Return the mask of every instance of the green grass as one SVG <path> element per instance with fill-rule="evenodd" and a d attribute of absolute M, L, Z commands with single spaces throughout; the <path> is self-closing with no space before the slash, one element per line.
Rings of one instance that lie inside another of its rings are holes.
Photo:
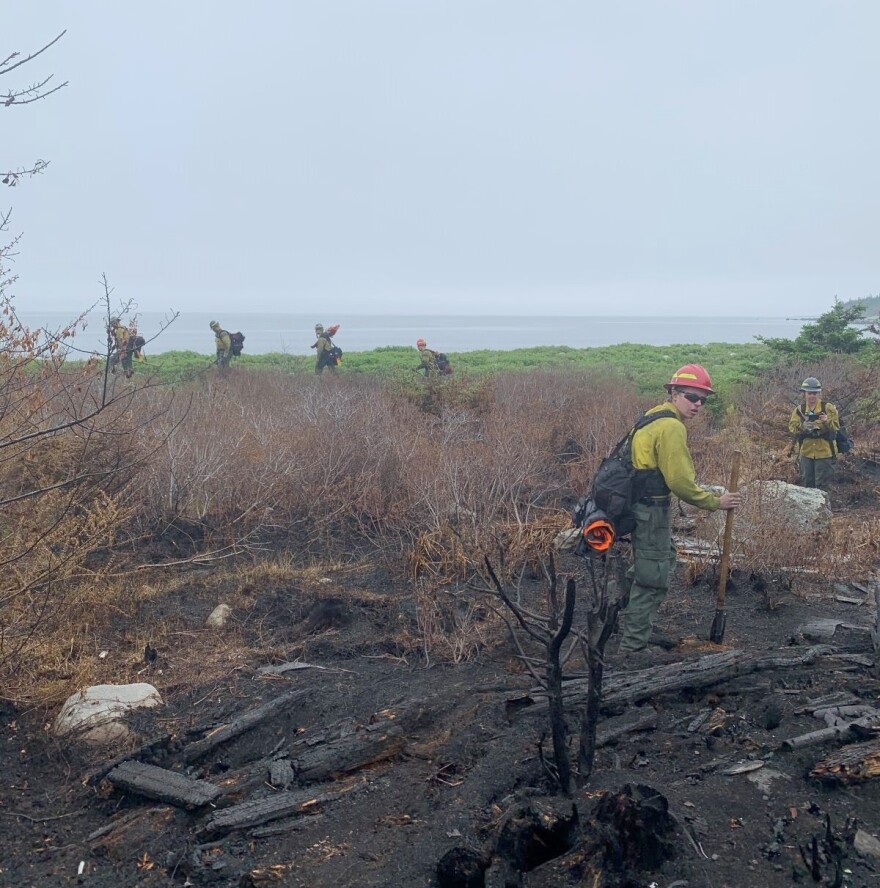
<path fill-rule="evenodd" d="M 579 349 L 562 346 L 546 346 L 505 351 L 485 350 L 449 354 L 455 373 L 476 375 L 521 372 L 530 370 L 555 368 L 573 370 L 606 369 L 631 381 L 643 392 L 659 392 L 674 370 L 684 364 L 694 362 L 704 364 L 712 377 L 714 386 L 721 390 L 751 379 L 776 362 L 776 357 L 769 348 L 759 343 L 657 346 L 625 343 L 611 346 Z M 346 352 L 339 372 L 345 374 L 390 374 L 416 368 L 419 362 L 416 350 L 408 347 L 389 346 L 362 352 Z M 204 372 L 213 372 L 212 357 L 192 352 L 169 352 L 149 357 L 146 368 L 173 382 Z M 314 356 L 273 353 L 262 355 L 244 355 L 232 363 L 234 367 L 251 371 L 271 370 L 297 374 L 312 374 L 314 367 Z"/>

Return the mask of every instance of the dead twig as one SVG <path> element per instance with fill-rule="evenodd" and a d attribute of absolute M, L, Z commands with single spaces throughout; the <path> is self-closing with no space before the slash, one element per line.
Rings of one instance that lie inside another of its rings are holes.
<path fill-rule="evenodd" d="M 63 814 L 43 817 L 34 817 L 21 812 L 11 811 L 0 811 L 0 814 L 12 817 L 19 817 L 33 823 L 40 823 L 58 820 L 81 814 L 81 809 Z"/>
<path fill-rule="evenodd" d="M 693 848 L 697 855 L 705 859 L 709 859 L 701 845 L 694 837 L 684 822 L 685 821 L 670 809 L 669 813 L 679 826 Z"/>

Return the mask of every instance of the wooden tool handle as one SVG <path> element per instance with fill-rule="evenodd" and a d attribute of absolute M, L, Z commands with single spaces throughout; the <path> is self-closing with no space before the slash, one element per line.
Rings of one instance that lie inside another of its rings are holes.
<path fill-rule="evenodd" d="M 734 515 L 734 509 L 726 512 L 719 577 L 717 608 L 721 610 L 724 606 L 728 577 Z M 738 491 L 740 463 L 742 455 L 740 451 L 734 451 L 732 461 L 728 489 L 732 494 Z"/>

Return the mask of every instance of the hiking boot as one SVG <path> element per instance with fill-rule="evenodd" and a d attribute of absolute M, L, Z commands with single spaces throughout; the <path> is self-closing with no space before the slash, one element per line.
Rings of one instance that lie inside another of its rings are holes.
<path fill-rule="evenodd" d="M 619 635 L 612 635 L 606 643 L 604 653 L 607 661 L 608 655 L 615 655 L 619 653 L 621 639 Z"/>
<path fill-rule="evenodd" d="M 619 670 L 624 669 L 641 668 L 635 665 L 637 661 L 645 655 L 650 653 L 646 647 L 638 650 L 624 650 L 616 649 L 610 653 L 606 647 L 606 653 L 604 659 L 606 669 Z"/>
<path fill-rule="evenodd" d="M 665 633 L 655 630 L 653 630 L 648 642 L 649 645 L 661 648 L 664 650 L 672 650 L 679 646 L 679 640 Z"/>
<path fill-rule="evenodd" d="M 610 669 L 615 670 L 622 668 L 626 658 L 626 653 L 618 651 L 619 650 L 610 651 L 606 648 L 603 660 L 604 668 L 606 670 Z"/>
<path fill-rule="evenodd" d="M 606 667 L 615 670 L 638 671 L 674 662 L 676 658 L 665 651 L 654 648 L 646 647 L 638 650 L 620 651 L 612 655 L 606 655 L 605 660 Z"/>

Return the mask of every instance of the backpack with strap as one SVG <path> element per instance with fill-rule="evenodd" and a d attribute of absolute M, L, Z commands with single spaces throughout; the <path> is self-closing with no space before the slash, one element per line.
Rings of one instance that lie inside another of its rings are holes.
<path fill-rule="evenodd" d="M 441 352 L 436 352 L 432 351 L 437 364 L 438 370 L 441 375 L 449 375 L 453 373 L 453 370 L 446 354 Z"/>
<path fill-rule="evenodd" d="M 328 364 L 337 365 L 341 363 L 343 354 L 343 350 L 337 345 L 332 345 L 327 351 L 326 353 L 328 357 L 327 360 Z"/>
<path fill-rule="evenodd" d="M 609 456 L 602 460 L 594 477 L 590 498 L 612 524 L 617 538 L 630 533 L 635 529 L 636 521 L 632 510 L 635 503 L 644 493 L 638 490 L 637 479 L 640 473 L 632 464 L 632 438 L 636 432 L 657 420 L 667 418 L 678 418 L 678 414 L 671 410 L 664 410 L 656 413 L 643 415 L 635 424 L 630 432 L 616 444 Z M 578 524 L 578 515 L 576 511 L 574 518 Z"/>
<path fill-rule="evenodd" d="M 136 334 L 129 337 L 127 348 L 137 360 L 144 360 L 142 350 L 146 343 L 145 337 Z"/>
<path fill-rule="evenodd" d="M 240 356 L 243 350 L 245 337 L 243 333 L 239 332 L 231 333 L 229 333 L 231 347 L 230 351 L 232 356 L 236 357 Z"/>
<path fill-rule="evenodd" d="M 836 432 L 836 437 L 835 439 L 838 452 L 842 454 L 850 452 L 854 447 L 854 441 L 850 436 L 845 426 L 841 425 L 839 429 Z"/>

